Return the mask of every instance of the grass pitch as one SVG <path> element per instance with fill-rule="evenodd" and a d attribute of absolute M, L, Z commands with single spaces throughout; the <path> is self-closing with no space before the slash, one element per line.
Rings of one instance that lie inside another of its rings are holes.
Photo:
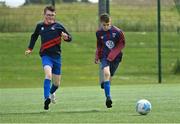
<path fill-rule="evenodd" d="M 24 57 L 24 52 L 27 46 L 30 35 L 30 33 L 0 33 L 0 41 L 1 45 L 0 54 L 0 123 L 29 123 L 33 122 L 50 123 L 54 122 L 63 123 L 98 123 L 102 122 L 113 123 L 175 123 L 180 123 L 179 91 L 180 87 L 179 80 L 180 80 L 180 76 L 171 72 L 175 62 L 180 55 L 179 45 L 179 34 L 171 32 L 162 34 L 162 68 L 163 80 L 162 84 L 157 84 L 157 53 L 156 32 L 126 32 L 126 47 L 124 50 L 123 62 L 113 78 L 112 85 L 113 108 L 108 110 L 105 106 L 105 100 L 103 92 L 98 85 L 98 65 L 94 65 L 94 57 L 96 41 L 94 32 L 73 32 L 73 42 L 69 44 L 63 42 L 62 47 L 63 51 L 62 54 L 63 60 L 62 73 L 63 71 L 61 88 L 57 93 L 57 97 L 58 101 L 56 105 L 51 105 L 49 111 L 43 111 L 43 89 L 40 89 L 42 86 L 44 76 L 39 56 L 38 54 L 40 42 L 38 40 L 31 57 Z M 148 99 L 152 104 L 152 112 L 146 116 L 141 116 L 135 112 L 135 105 L 136 101 L 143 98 Z"/>
<path fill-rule="evenodd" d="M 75 87 L 61 87 L 57 92 L 57 104 L 50 104 L 50 111 L 43 111 L 43 90 L 39 88 L 5 89 L 0 89 L 0 96 L 1 100 L 0 105 L 0 123 L 32 123 L 30 122 L 53 123 L 55 122 L 60 123 L 118 123 L 180 123 L 180 119 L 179 117 L 180 113 L 179 100 L 180 96 L 179 92 L 180 86 L 179 84 L 160 84 L 162 85 L 154 84 L 146 84 L 142 85 L 128 85 L 118 86 L 112 85 L 113 108 L 108 110 L 105 106 L 105 100 L 103 90 L 101 90 L 99 86 Z M 152 111 L 148 115 L 144 116 L 138 114 L 135 110 L 135 105 L 138 100 L 143 98 L 148 99 L 152 105 Z"/>
<path fill-rule="evenodd" d="M 0 54 L 0 88 L 33 88 L 42 87 L 42 82 L 44 78 L 44 75 L 41 63 L 41 60 L 38 53 L 40 46 L 40 37 L 34 48 L 32 55 L 28 57 L 24 56 L 25 49 L 27 49 L 28 44 L 31 33 L 0 33 L 0 41 L 1 45 Z M 126 84 L 145 84 L 157 84 L 157 49 L 156 32 L 125 32 L 126 40 L 126 46 L 124 50 L 123 60 L 114 77 L 113 78 L 113 85 Z M 98 65 L 94 64 L 95 51 L 96 47 L 96 40 L 94 32 L 72 32 L 73 38 L 72 43 L 68 43 L 62 42 L 62 86 L 95 86 L 98 81 Z M 180 79 L 179 75 L 172 72 L 173 69 L 177 60 L 180 56 L 180 46 L 179 41 L 180 37 L 177 33 L 169 32 L 167 33 L 162 33 L 162 78 L 163 83 L 178 83 Z"/>

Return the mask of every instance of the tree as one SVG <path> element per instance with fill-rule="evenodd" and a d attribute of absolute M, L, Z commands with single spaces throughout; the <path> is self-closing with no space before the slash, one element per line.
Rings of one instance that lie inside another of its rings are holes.
<path fill-rule="evenodd" d="M 174 0 L 178 13 L 180 14 L 180 0 Z"/>

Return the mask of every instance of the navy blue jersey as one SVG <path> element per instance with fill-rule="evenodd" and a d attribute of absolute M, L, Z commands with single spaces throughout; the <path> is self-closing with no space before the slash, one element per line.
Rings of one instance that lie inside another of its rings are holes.
<path fill-rule="evenodd" d="M 40 55 L 40 56 L 47 55 L 52 56 L 56 56 L 61 54 L 61 33 L 63 32 L 67 34 L 68 34 L 68 40 L 64 40 L 68 42 L 69 42 L 73 39 L 72 38 L 71 36 L 61 24 L 57 22 L 52 23 L 54 24 L 47 25 L 43 22 L 39 22 L 41 23 L 38 23 L 33 34 L 31 35 L 31 39 L 29 44 L 28 49 L 32 50 L 34 46 L 36 41 L 37 41 L 39 34 L 41 37 L 41 44 L 40 53 L 39 51 Z"/>
<path fill-rule="evenodd" d="M 111 27 L 108 31 L 104 31 L 101 27 L 96 33 L 97 41 L 96 58 L 96 59 L 100 59 L 105 58 L 110 61 L 113 61 L 122 51 L 122 50 L 125 46 L 125 40 L 123 32 L 118 28 L 114 26 L 111 26 Z"/>

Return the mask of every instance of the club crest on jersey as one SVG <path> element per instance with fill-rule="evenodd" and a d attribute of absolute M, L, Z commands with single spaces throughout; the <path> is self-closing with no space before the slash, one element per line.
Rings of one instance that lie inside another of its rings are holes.
<path fill-rule="evenodd" d="M 110 49 L 114 48 L 115 45 L 113 41 L 109 40 L 107 41 L 106 42 L 106 46 Z"/>
<path fill-rule="evenodd" d="M 55 30 L 55 28 L 53 27 L 51 27 L 51 30 Z"/>
<path fill-rule="evenodd" d="M 41 27 L 41 30 L 44 30 L 44 27 Z"/>

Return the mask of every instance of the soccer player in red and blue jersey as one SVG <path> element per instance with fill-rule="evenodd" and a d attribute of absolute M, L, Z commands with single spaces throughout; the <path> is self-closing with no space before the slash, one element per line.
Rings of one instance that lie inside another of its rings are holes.
<path fill-rule="evenodd" d="M 55 21 L 55 14 L 56 16 L 55 8 L 52 6 L 48 6 L 44 8 L 44 21 L 38 23 L 33 34 L 31 36 L 30 42 L 28 48 L 25 52 L 25 55 L 27 55 L 31 54 L 34 47 L 36 41 L 37 41 L 39 34 L 41 37 L 41 46 L 39 54 L 40 54 L 44 71 L 45 75 L 44 84 L 44 100 L 45 98 L 44 105 L 44 109 L 47 110 L 49 109 L 49 104 L 52 103 L 50 102 L 55 103 L 55 92 L 58 88 L 60 84 L 61 76 L 61 39 L 63 39 L 65 41 L 69 42 L 73 39 L 72 38 L 71 36 L 63 26 L 63 25 Z M 52 84 L 51 86 L 51 82 L 52 80 Z"/>
<path fill-rule="evenodd" d="M 122 50 L 125 46 L 125 41 L 124 34 L 122 30 L 112 25 L 111 24 L 111 17 L 107 14 L 105 13 L 100 16 L 100 22 L 101 26 L 100 27 L 96 33 L 97 41 L 97 45 L 95 61 L 95 62 L 97 65 L 100 60 L 103 76 L 103 80 L 101 83 L 101 88 L 104 89 L 105 94 L 106 98 L 106 104 L 107 108 L 111 108 L 112 106 L 112 100 L 110 92 L 110 89 L 111 79 L 119 65 L 122 59 L 122 54 L 123 56 Z"/>

